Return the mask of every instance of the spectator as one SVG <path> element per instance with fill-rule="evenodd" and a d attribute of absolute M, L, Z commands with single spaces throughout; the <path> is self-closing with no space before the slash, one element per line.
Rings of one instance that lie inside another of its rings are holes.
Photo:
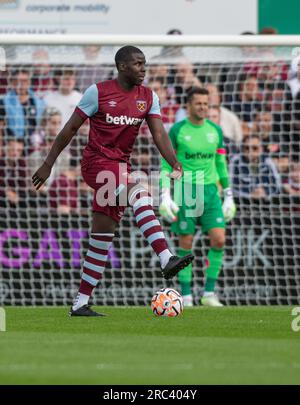
<path fill-rule="evenodd" d="M 258 84 L 256 76 L 252 74 L 247 75 L 241 75 L 238 81 L 239 87 L 238 91 L 233 97 L 233 102 L 231 106 L 231 110 L 238 114 L 241 120 L 249 123 L 253 121 L 255 115 L 261 108 L 261 96 L 259 92 Z"/>
<path fill-rule="evenodd" d="M 16 138 L 24 141 L 25 151 L 26 153 L 30 144 L 30 137 L 39 124 L 44 108 L 44 103 L 30 88 L 30 74 L 28 70 L 20 69 L 12 73 L 12 83 L 13 87 L 7 93 L 0 101 L 0 129 L 6 126 L 6 133 L 3 134 L 8 136 L 12 135 Z"/>
<path fill-rule="evenodd" d="M 208 112 L 208 116 L 207 118 L 211 121 L 220 126 L 220 119 L 221 115 L 220 108 L 218 105 L 210 105 L 209 108 Z"/>
<path fill-rule="evenodd" d="M 22 157 L 24 149 L 24 143 L 22 140 L 11 137 L 6 139 L 5 148 L 5 157 L 0 158 L 0 206 L 9 208 L 24 207 L 26 206 L 26 166 L 24 158 Z"/>
<path fill-rule="evenodd" d="M 80 168 L 78 164 L 77 160 L 72 159 L 70 163 L 70 167 L 62 172 L 59 177 L 54 179 L 49 189 L 49 195 L 50 205 L 52 209 L 58 214 L 62 215 L 77 214 L 78 212 L 79 199 L 78 188 L 78 178 L 80 175 Z"/>
<path fill-rule="evenodd" d="M 220 113 L 220 125 L 223 131 L 224 136 L 229 140 L 233 141 L 238 148 L 242 141 L 242 130 L 241 123 L 237 115 L 228 109 L 221 105 L 221 97 L 217 87 L 213 84 L 206 84 L 205 87 L 209 92 L 209 106 L 215 106 L 219 107 Z"/>
<path fill-rule="evenodd" d="M 171 125 L 173 125 L 175 121 L 175 116 L 180 106 L 173 101 L 175 100 L 170 99 L 168 95 L 168 91 L 163 78 L 158 77 L 149 80 L 148 85 L 158 96 L 160 103 L 161 114 L 163 122 L 167 131 L 170 129 Z"/>
<path fill-rule="evenodd" d="M 223 129 L 221 125 L 221 108 L 217 105 L 212 105 L 209 107 L 208 114 L 208 119 L 218 125 Z M 239 145 L 237 144 L 231 139 L 226 136 L 225 135 L 223 131 L 224 139 L 224 143 L 229 154 L 230 155 L 236 154 L 237 153 L 239 149 Z"/>
<path fill-rule="evenodd" d="M 300 197 L 300 166 L 299 157 L 297 160 L 293 159 L 290 166 L 290 170 L 287 183 L 283 185 L 283 190 L 288 194 L 291 196 L 296 196 Z M 299 209 L 300 211 L 300 206 Z"/>
<path fill-rule="evenodd" d="M 77 133 L 73 138 L 70 145 L 70 153 L 72 158 L 77 159 L 78 163 L 82 157 L 83 149 L 86 145 L 88 141 L 89 132 L 90 128 L 89 120 L 88 119 L 84 121 L 84 122 L 79 129 Z"/>
<path fill-rule="evenodd" d="M 243 139 L 251 134 L 251 131 L 249 123 L 242 121 L 241 120 L 241 125 L 242 129 Z"/>
<path fill-rule="evenodd" d="M 148 73 L 147 71 L 147 77 L 149 78 L 149 82 L 151 80 L 153 80 L 158 78 L 163 79 L 164 86 L 165 85 L 169 84 L 170 76 L 169 78 L 170 73 L 169 70 L 169 66 L 168 64 L 160 63 L 159 64 L 155 63 L 149 65 Z"/>
<path fill-rule="evenodd" d="M 80 92 L 84 92 L 89 86 L 100 81 L 109 80 L 113 77 L 113 69 L 111 66 L 103 64 L 101 53 L 101 46 L 95 45 L 88 46 L 82 46 L 84 64 L 77 67 L 77 81 Z"/>
<path fill-rule="evenodd" d="M 44 111 L 40 123 L 39 130 L 35 132 L 31 135 L 30 142 L 32 151 L 37 150 L 43 145 L 41 144 L 45 144 L 47 139 L 54 139 L 58 133 L 61 126 L 61 122 L 62 120 L 60 111 L 54 107 L 47 107 Z"/>
<path fill-rule="evenodd" d="M 281 152 L 280 150 L 272 153 L 271 152 L 271 156 L 272 160 L 276 166 L 280 176 L 280 180 L 282 185 L 287 184 L 289 180 L 290 164 L 290 162 L 289 155 L 284 152 Z"/>
<path fill-rule="evenodd" d="M 238 197 L 249 199 L 259 200 L 268 198 L 274 195 L 279 194 L 280 190 L 280 180 L 278 172 L 275 165 L 269 157 L 263 153 L 263 149 L 259 135 L 252 135 L 245 138 L 242 147 L 242 152 L 234 157 L 233 158 L 230 163 L 230 168 L 234 194 Z"/>
<path fill-rule="evenodd" d="M 203 87 L 201 82 L 196 75 L 194 71 L 194 67 L 192 63 L 186 59 L 176 65 L 175 70 L 175 79 L 174 86 L 176 97 L 176 102 L 182 106 L 185 106 L 186 102 L 186 95 L 189 90 L 193 87 Z"/>
<path fill-rule="evenodd" d="M 257 48 L 256 46 L 252 46 L 246 45 L 248 46 L 241 46 L 240 48 L 243 58 L 246 59 L 255 58 L 257 54 Z M 248 36 L 255 35 L 255 33 L 251 31 L 245 31 L 240 34 L 240 35 L 244 36 Z"/>
<path fill-rule="evenodd" d="M 47 51 L 43 49 L 38 49 L 33 52 L 32 59 L 34 62 L 32 80 L 31 79 L 32 87 L 33 91 L 34 89 L 35 94 L 42 98 L 46 96 L 48 93 L 54 89 L 54 85 L 53 76 L 51 70 L 51 66 L 49 62 L 49 56 Z"/>
<path fill-rule="evenodd" d="M 291 96 L 291 119 L 292 117 L 291 124 L 291 139 L 290 139 L 292 143 L 291 148 L 293 152 L 299 153 L 300 151 L 299 142 L 300 144 L 300 54 L 292 61 L 291 70 L 291 78 L 288 82 L 288 86 L 290 90 Z"/>
<path fill-rule="evenodd" d="M 278 30 L 276 28 L 272 27 L 264 27 L 260 30 L 259 35 L 278 35 Z"/>
<path fill-rule="evenodd" d="M 286 83 L 279 82 L 275 84 L 272 94 L 271 110 L 272 116 L 272 132 L 275 140 L 279 142 L 281 151 L 287 153 L 289 152 L 290 143 L 291 139 L 291 131 L 292 97 L 288 87 Z"/>
<path fill-rule="evenodd" d="M 294 58 L 291 64 L 290 74 L 290 78 L 287 82 L 291 92 L 293 100 L 294 99 L 295 99 L 300 91 L 300 55 L 299 55 L 295 58 Z"/>
<path fill-rule="evenodd" d="M 161 51 L 159 55 L 156 57 L 165 58 L 179 58 L 184 57 L 183 49 L 182 46 L 177 46 L 179 45 L 175 46 L 164 46 Z M 178 29 L 170 29 L 167 33 L 167 35 L 182 35 L 182 31 Z"/>
<path fill-rule="evenodd" d="M 30 178 L 41 165 L 45 159 L 61 127 L 61 114 L 59 110 L 53 107 L 47 107 L 44 112 L 41 122 L 41 127 L 40 131 L 34 134 L 33 144 L 35 149 L 28 157 L 28 166 Z M 70 151 L 64 150 L 55 163 L 54 167 L 48 180 L 48 186 L 56 178 L 60 176 L 62 172 L 68 169 L 70 160 Z M 48 188 L 46 187 L 44 191 Z"/>
<path fill-rule="evenodd" d="M 9 69 L 4 70 L 4 71 L 0 69 L 0 95 L 5 94 L 7 90 L 8 84 L 8 73 Z"/>
<path fill-rule="evenodd" d="M 279 151 L 280 147 L 279 140 L 279 136 L 273 133 L 273 122 L 272 113 L 268 111 L 261 111 L 256 114 L 253 124 L 252 128 L 252 132 L 256 134 L 260 137 L 263 147 L 263 148 L 266 153 Z"/>
<path fill-rule="evenodd" d="M 60 129 L 63 127 L 70 117 L 74 110 L 76 106 L 79 102 L 82 96 L 82 94 L 75 89 L 76 81 L 75 71 L 71 69 L 67 69 L 59 73 L 59 86 L 57 91 L 53 91 L 48 94 L 44 99 L 47 106 L 51 107 L 55 107 L 61 112 L 62 118 L 62 125 Z"/>
<path fill-rule="evenodd" d="M 174 85 L 174 79 L 175 73 L 174 68 L 170 67 L 170 65 L 164 63 L 154 64 L 150 64 L 148 69 L 147 80 L 146 79 L 147 84 L 154 80 L 159 79 L 157 80 L 163 81 L 163 86 L 165 86 L 167 90 L 167 93 L 168 99 L 175 103 L 176 103 L 176 97 Z"/>

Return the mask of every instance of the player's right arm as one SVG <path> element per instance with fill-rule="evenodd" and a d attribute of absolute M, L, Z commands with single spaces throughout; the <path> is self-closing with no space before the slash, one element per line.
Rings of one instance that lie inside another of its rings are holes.
<path fill-rule="evenodd" d="M 57 158 L 63 150 L 70 142 L 84 121 L 85 119 L 80 116 L 77 112 L 74 112 L 64 127 L 59 133 L 56 138 L 49 152 L 47 157 L 41 167 L 33 174 L 32 179 L 33 184 L 37 191 L 43 185 L 50 175 L 53 166 Z"/>
<path fill-rule="evenodd" d="M 50 175 L 53 166 L 57 158 L 64 149 L 71 141 L 86 118 L 91 117 L 98 109 L 98 90 L 96 85 L 94 84 L 87 89 L 71 117 L 57 136 L 49 152 L 47 157 L 41 167 L 36 171 L 32 177 L 32 182 L 37 191 L 42 186 Z"/>

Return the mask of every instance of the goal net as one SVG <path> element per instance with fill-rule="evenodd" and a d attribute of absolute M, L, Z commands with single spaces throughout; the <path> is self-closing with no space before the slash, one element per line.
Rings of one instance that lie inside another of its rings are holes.
<path fill-rule="evenodd" d="M 209 91 L 209 118 L 221 126 L 224 133 L 233 192 L 238 209 L 236 217 L 227 227 L 225 260 L 216 291 L 225 304 L 293 304 L 298 302 L 300 294 L 300 164 L 299 156 L 300 120 L 300 49 L 293 42 L 280 45 L 266 39 L 263 47 L 258 37 L 237 38 L 236 44 L 198 41 L 183 37 L 179 40 L 162 37 L 161 45 L 144 44 L 137 38 L 130 42 L 138 45 L 145 53 L 148 65 L 145 83 L 156 91 L 160 99 L 163 121 L 167 130 L 174 123 L 186 116 L 185 104 L 187 91 L 193 86 L 205 86 Z M 113 42 L 100 37 L 96 45 L 66 39 L 65 44 L 35 40 L 25 43 L 0 37 L 0 305 L 65 305 L 70 303 L 78 289 L 82 264 L 87 247 L 91 218 L 92 191 L 82 181 L 80 173 L 80 158 L 88 138 L 89 122 L 84 124 L 70 145 L 58 160 L 46 185 L 40 192 L 35 192 L 30 184 L 31 176 L 43 161 L 57 133 L 73 111 L 85 89 L 94 82 L 115 78 L 114 53 L 126 41 Z M 148 305 L 156 289 L 168 286 L 180 289 L 176 279 L 168 283 L 162 279 L 158 261 L 138 230 L 130 208 L 128 208 L 117 231 L 103 278 L 93 293 L 93 303 L 112 305 Z M 160 158 L 146 125 L 142 125 L 134 149 L 131 162 L 134 170 L 140 170 L 148 174 L 159 170 Z M 197 304 L 203 291 L 208 243 L 207 237 L 198 228 L 193 247 L 196 259 L 193 270 L 193 295 Z M 172 249 L 176 250 L 177 240 L 167 223 L 163 223 L 165 233 Z M 151 192 L 157 195 L 157 183 L 153 183 Z"/>

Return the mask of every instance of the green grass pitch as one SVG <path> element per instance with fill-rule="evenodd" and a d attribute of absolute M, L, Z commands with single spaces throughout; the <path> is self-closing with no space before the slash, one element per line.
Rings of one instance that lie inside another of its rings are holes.
<path fill-rule="evenodd" d="M 300 332 L 292 332 L 291 325 L 293 318 L 291 313 L 292 307 L 261 307 L 189 308 L 178 318 L 155 318 L 148 307 L 94 307 L 109 316 L 98 318 L 71 318 L 67 316 L 68 308 L 58 307 L 19 308 L 15 307 L 6 307 L 7 332 L 0 332 L 0 384 L 165 384 L 169 385 L 184 384 L 300 384 Z"/>

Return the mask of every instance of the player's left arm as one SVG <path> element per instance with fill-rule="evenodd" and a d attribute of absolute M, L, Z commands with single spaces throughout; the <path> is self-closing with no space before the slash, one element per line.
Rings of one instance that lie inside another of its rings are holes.
<path fill-rule="evenodd" d="M 228 171 L 228 167 L 226 159 L 226 149 L 224 145 L 223 138 L 223 134 L 221 129 L 219 127 L 218 131 L 219 135 L 219 142 L 218 147 L 216 153 L 216 157 L 215 162 L 217 171 L 224 195 L 223 210 L 225 221 L 227 222 L 231 221 L 234 217 L 236 213 L 236 206 L 233 198 L 233 194 L 230 185 L 230 180 Z"/>
<path fill-rule="evenodd" d="M 174 149 L 167 133 L 163 125 L 160 113 L 160 109 L 158 96 L 153 92 L 153 100 L 151 108 L 147 116 L 147 123 L 155 143 L 159 151 L 163 157 L 171 167 L 174 170 L 168 175 L 172 178 L 177 180 L 181 178 L 183 173 L 182 169 L 182 165 L 178 161 Z"/>

